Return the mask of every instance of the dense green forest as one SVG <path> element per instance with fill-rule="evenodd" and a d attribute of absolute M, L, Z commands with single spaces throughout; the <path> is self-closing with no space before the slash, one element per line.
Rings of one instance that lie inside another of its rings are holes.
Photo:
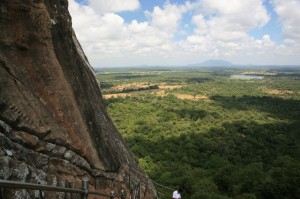
<path fill-rule="evenodd" d="M 245 199 L 284 199 L 300 198 L 300 70 L 294 69 L 261 70 L 229 69 L 188 69 L 184 68 L 168 69 L 159 68 L 155 69 L 103 69 L 98 71 L 97 76 L 100 82 L 103 94 L 118 93 L 118 88 L 131 95 L 104 96 L 108 112 L 122 135 L 132 150 L 137 159 L 152 180 L 166 186 L 174 188 L 179 185 L 183 188 L 182 199 L 226 199 L 230 198 Z M 171 191 L 156 185 L 162 199 L 171 199 Z M 246 78 L 231 78 L 231 75 L 241 75 Z M 255 75 L 263 78 L 247 78 Z"/>

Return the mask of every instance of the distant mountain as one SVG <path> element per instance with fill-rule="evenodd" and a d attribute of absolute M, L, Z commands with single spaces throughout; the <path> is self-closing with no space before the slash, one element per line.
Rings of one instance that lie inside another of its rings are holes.
<path fill-rule="evenodd" d="M 233 66 L 235 65 L 229 62 L 224 60 L 209 60 L 201 63 L 193 64 L 190 66 L 197 66 L 208 67 L 213 66 L 211 67 L 215 66 L 219 67 L 226 66 Z"/>

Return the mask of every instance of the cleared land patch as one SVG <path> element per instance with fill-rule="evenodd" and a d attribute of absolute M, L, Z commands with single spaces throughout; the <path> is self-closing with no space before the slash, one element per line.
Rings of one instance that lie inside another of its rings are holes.
<path fill-rule="evenodd" d="M 265 93 L 275 95 L 279 95 L 292 94 L 295 92 L 287 90 L 272 89 L 267 89 L 266 91 L 265 89 Z"/>
<path fill-rule="evenodd" d="M 138 83 L 121 84 L 108 89 L 103 89 L 104 91 L 109 92 L 113 92 L 120 91 L 120 93 L 117 93 L 105 94 L 102 96 L 106 99 L 113 98 L 130 96 L 140 94 L 147 92 L 150 90 L 126 92 L 121 92 L 128 89 L 135 89 L 148 88 L 149 86 L 158 85 L 159 89 L 153 89 L 151 93 L 158 96 L 164 96 L 170 93 L 166 90 L 172 90 L 184 87 L 186 85 L 167 85 L 166 83 L 152 84 L 145 82 L 136 82 Z M 178 93 L 174 93 L 174 94 L 178 99 L 199 100 L 208 100 L 210 99 L 206 96 L 202 95 L 193 95 Z"/>
<path fill-rule="evenodd" d="M 195 100 L 208 100 L 210 99 L 206 96 L 202 95 L 196 95 L 196 96 L 185 94 L 175 94 L 176 97 L 180 99 L 184 99 Z"/>
<path fill-rule="evenodd" d="M 152 85 L 153 85 L 155 84 L 151 84 L 144 82 L 138 82 L 140 83 L 135 83 L 123 84 L 112 87 L 108 89 L 104 89 L 107 91 L 120 90 L 131 88 L 144 88 L 148 87 Z"/>
<path fill-rule="evenodd" d="M 168 85 L 162 84 L 158 86 L 160 87 L 158 88 L 163 89 L 174 89 L 181 88 L 184 86 L 182 85 Z"/>
<path fill-rule="evenodd" d="M 133 93 L 118 93 L 116 94 L 107 94 L 103 95 L 103 98 L 107 99 L 120 97 L 124 97 L 133 95 Z"/>
<path fill-rule="evenodd" d="M 183 87 L 185 85 L 167 85 L 166 83 L 152 84 L 145 82 L 136 82 L 138 83 L 134 83 L 124 84 L 118 85 L 108 89 L 103 89 L 104 93 L 105 92 L 109 94 L 103 94 L 103 96 L 106 100 L 107 99 L 114 97 L 123 97 L 130 96 L 143 93 L 146 92 L 150 91 L 146 89 L 152 87 L 156 85 L 158 86 L 158 89 L 152 89 L 153 92 L 150 92 L 156 95 L 163 96 L 167 94 L 168 94 L 165 90 L 169 89 L 171 90 Z M 121 92 L 123 91 L 127 91 L 130 89 L 134 90 L 130 92 Z M 138 91 L 140 89 L 145 89 L 145 90 Z M 114 92 L 118 92 L 119 93 L 114 93 Z M 137 91 L 133 91 L 136 90 L 138 90 Z"/>

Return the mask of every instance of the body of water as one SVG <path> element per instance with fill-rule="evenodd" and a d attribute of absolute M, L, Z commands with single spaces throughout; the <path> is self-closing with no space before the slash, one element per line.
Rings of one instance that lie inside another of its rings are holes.
<path fill-rule="evenodd" d="M 251 75 L 246 75 L 240 74 L 242 75 L 232 75 L 231 74 L 230 79 L 263 79 L 264 77 L 265 76 Z"/>

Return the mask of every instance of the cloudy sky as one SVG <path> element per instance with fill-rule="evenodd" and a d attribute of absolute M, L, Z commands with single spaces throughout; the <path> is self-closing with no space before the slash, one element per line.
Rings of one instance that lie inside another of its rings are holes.
<path fill-rule="evenodd" d="M 199 63 L 211 59 L 222 59 L 237 64 L 300 65 L 300 0 L 170 0 L 69 0 L 69 10 L 72 16 L 73 27 L 80 42 L 90 62 L 93 67 L 110 66 L 170 65 L 181 65 Z"/>

